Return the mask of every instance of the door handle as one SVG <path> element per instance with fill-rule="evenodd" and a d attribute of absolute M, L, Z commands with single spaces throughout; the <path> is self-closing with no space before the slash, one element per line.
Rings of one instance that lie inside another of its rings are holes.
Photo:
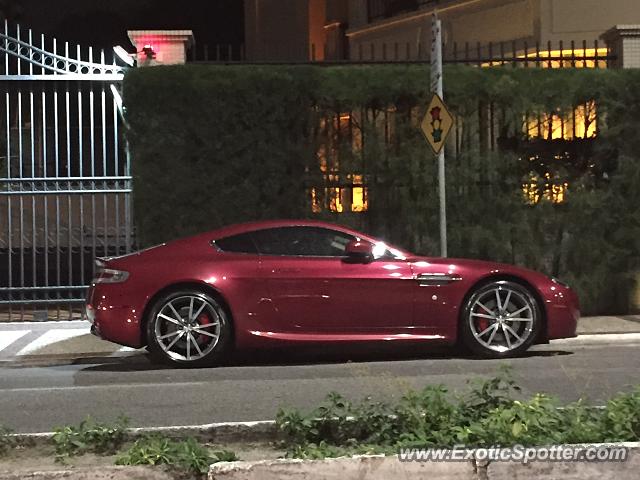
<path fill-rule="evenodd" d="M 432 273 L 426 274 L 418 274 L 415 278 L 419 285 L 420 286 L 435 286 L 446 285 L 458 281 L 463 280 L 461 276 L 453 274 L 436 273 Z"/>

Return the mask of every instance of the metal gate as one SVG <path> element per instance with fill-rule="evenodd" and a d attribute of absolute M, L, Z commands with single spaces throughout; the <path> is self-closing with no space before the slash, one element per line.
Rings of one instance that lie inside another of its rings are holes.
<path fill-rule="evenodd" d="M 131 251 L 133 242 L 131 206 L 130 160 L 123 137 L 122 101 L 119 93 L 126 65 L 126 57 L 114 51 L 98 51 L 38 36 L 5 23 L 0 40 L 0 321 L 78 318 L 87 285 L 91 281 L 95 257 L 117 255 Z"/>

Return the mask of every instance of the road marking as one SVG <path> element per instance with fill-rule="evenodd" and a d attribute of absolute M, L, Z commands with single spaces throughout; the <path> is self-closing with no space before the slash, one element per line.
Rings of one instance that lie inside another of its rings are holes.
<path fill-rule="evenodd" d="M 0 332 L 0 352 L 6 348 L 25 335 L 31 332 L 31 330 L 14 330 L 12 331 L 6 331 Z"/>
<path fill-rule="evenodd" d="M 90 332 L 85 328 L 78 328 L 74 329 L 61 329 L 48 331 L 42 335 L 37 339 L 26 346 L 16 354 L 18 356 L 25 355 L 33 353 L 49 345 L 67 340 L 76 337 L 89 334 Z"/>
<path fill-rule="evenodd" d="M 52 392 L 75 390 L 83 391 L 84 390 L 98 390 L 120 388 L 147 388 L 151 389 L 160 388 L 179 388 L 203 386 L 209 386 L 211 381 L 198 381 L 176 382 L 168 383 L 164 382 L 160 383 L 148 383 L 144 384 L 130 383 L 116 383 L 93 385 L 80 385 L 58 386 L 24 387 L 4 388 L 0 388 L 0 391 L 6 394 L 14 393 L 41 392 L 41 391 Z"/>
<path fill-rule="evenodd" d="M 551 345 L 591 345 L 608 343 L 609 344 L 628 344 L 640 342 L 640 333 L 622 333 L 620 334 L 584 334 L 574 338 L 551 340 Z"/>
<path fill-rule="evenodd" d="M 6 327 L 17 326 L 15 325 L 24 326 L 28 326 L 34 328 L 43 327 L 50 326 L 48 327 L 54 326 L 58 329 L 71 328 L 77 328 L 81 326 L 85 326 L 90 327 L 90 322 L 83 320 L 50 320 L 46 321 L 19 321 L 4 323 L 0 323 L 0 330 L 2 330 Z"/>
<path fill-rule="evenodd" d="M 200 434 L 206 431 L 215 433 L 216 430 L 222 429 L 225 434 L 229 434 L 230 429 L 235 430 L 239 433 L 244 434 L 249 429 L 256 429 L 262 434 L 264 428 L 273 428 L 276 424 L 276 420 L 256 420 L 252 421 L 240 421 L 220 422 L 196 425 L 175 425 L 163 426 L 131 427 L 127 428 L 127 432 L 137 435 L 148 433 L 156 433 L 161 432 L 174 434 L 194 431 L 195 434 Z M 51 438 L 56 432 L 36 432 L 34 433 L 11 433 L 8 437 L 19 438 Z M 232 435 L 235 432 L 231 431 Z M 640 446 L 640 441 L 637 445 Z"/>
<path fill-rule="evenodd" d="M 107 356 L 110 358 L 122 358 L 134 356 L 141 355 L 145 353 L 145 349 L 137 349 L 129 347 L 122 347 Z"/>

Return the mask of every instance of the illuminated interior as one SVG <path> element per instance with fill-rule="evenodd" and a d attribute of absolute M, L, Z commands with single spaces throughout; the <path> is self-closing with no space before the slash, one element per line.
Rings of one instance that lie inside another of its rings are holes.
<path fill-rule="evenodd" d="M 311 189 L 311 196 L 312 212 L 317 213 L 328 211 L 338 213 L 349 211 L 357 213 L 368 211 L 367 189 L 363 184 L 363 176 L 359 174 L 346 175 L 349 180 L 349 186 L 329 187 L 320 188 L 316 187 Z M 339 183 L 338 175 L 330 174 L 325 176 L 328 183 Z"/>
<path fill-rule="evenodd" d="M 609 53 L 607 48 L 576 48 L 574 49 L 536 51 L 526 54 L 526 58 L 541 59 L 539 63 L 540 68 L 607 68 L 607 62 L 606 58 Z M 525 58 L 525 54 L 518 57 Z"/>
<path fill-rule="evenodd" d="M 364 178 L 362 174 L 352 173 L 345 175 L 340 175 L 339 148 L 344 139 L 349 139 L 352 151 L 357 153 L 362 147 L 362 136 L 359 128 L 353 127 L 355 114 L 341 113 L 330 118 L 322 117 L 319 123 L 320 131 L 324 132 L 327 140 L 318 146 L 317 153 L 318 165 L 327 186 L 323 187 L 313 187 L 310 191 L 312 212 L 317 213 L 328 211 L 337 213 L 352 212 L 364 212 L 368 210 L 367 189 L 363 184 Z"/>
<path fill-rule="evenodd" d="M 530 63 L 540 68 L 550 68 L 554 69 L 565 68 L 607 68 L 607 57 L 610 51 L 606 48 L 574 48 L 576 49 L 550 50 L 544 50 L 528 52 L 527 54 L 521 53 L 515 57 L 519 59 L 530 59 Z M 506 58 L 504 60 L 498 59 L 483 63 L 481 67 L 490 67 L 503 65 L 504 63 L 511 64 L 510 59 Z M 525 62 L 520 62 L 524 68 Z"/>
<path fill-rule="evenodd" d="M 529 139 L 562 140 L 588 139 L 596 137 L 598 132 L 597 119 L 597 107 L 595 101 L 591 101 L 576 107 L 573 111 L 564 113 L 556 112 L 526 117 L 524 124 L 524 132 Z M 529 53 L 525 56 L 532 59 L 541 68 L 607 68 L 606 57 L 609 53 L 607 48 L 589 49 L 584 49 L 542 51 Z M 526 182 L 521 185 L 525 200 L 528 204 L 534 205 L 543 200 L 556 204 L 563 203 L 566 199 L 569 184 L 553 176 L 548 171 L 542 178 L 533 171 Z M 519 58 L 525 58 L 524 54 Z"/>
<path fill-rule="evenodd" d="M 353 212 L 365 212 L 368 208 L 368 204 L 366 192 L 366 189 L 363 184 L 363 175 L 352 175 L 353 184 L 354 186 L 352 189 L 352 199 L 351 208 Z"/>
<path fill-rule="evenodd" d="M 556 113 L 547 113 L 536 116 L 530 116 L 526 119 L 525 126 L 525 133 L 528 138 L 541 138 L 547 140 L 568 140 L 594 138 L 597 134 L 597 110 L 595 102 L 593 101 L 577 107 L 572 111 L 564 114 Z"/>
<path fill-rule="evenodd" d="M 537 204 L 542 200 L 557 204 L 564 203 L 569 185 L 566 181 L 559 180 L 557 177 L 553 177 L 549 172 L 545 173 L 544 177 L 540 177 L 536 172 L 531 172 L 528 179 L 522 184 L 522 189 L 526 202 L 531 205 Z"/>

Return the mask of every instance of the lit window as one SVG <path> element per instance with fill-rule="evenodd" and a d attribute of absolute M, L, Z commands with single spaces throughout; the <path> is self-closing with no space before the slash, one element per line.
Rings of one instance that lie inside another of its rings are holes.
<path fill-rule="evenodd" d="M 520 59 L 519 65 L 523 67 L 530 66 L 535 66 L 541 68 L 550 68 L 554 69 L 565 68 L 608 68 L 607 59 L 610 51 L 606 48 L 575 48 L 575 49 L 528 51 L 526 55 L 522 50 L 515 55 L 516 59 Z M 502 59 L 497 58 L 481 64 L 482 67 L 492 67 L 507 64 L 512 65 L 512 63 L 508 58 Z M 523 60 L 528 59 L 528 66 Z"/>
<path fill-rule="evenodd" d="M 336 213 L 341 213 L 349 211 L 358 213 L 368 211 L 367 189 L 363 182 L 363 176 L 355 174 L 346 176 L 350 181 L 349 186 L 339 186 L 319 187 L 311 188 L 310 192 L 311 198 L 311 206 L 312 212 L 317 213 L 324 211 L 328 211 Z M 339 176 L 333 174 L 325 175 L 326 182 L 330 185 L 340 185 Z"/>
<path fill-rule="evenodd" d="M 342 196 L 342 188 L 329 188 L 329 207 L 330 211 L 338 213 L 343 213 Z"/>
<path fill-rule="evenodd" d="M 337 213 L 352 212 L 363 212 L 368 210 L 367 191 L 362 174 L 349 174 L 345 175 L 341 173 L 341 153 L 345 148 L 355 154 L 362 150 L 362 134 L 360 126 L 361 115 L 357 113 L 335 113 L 330 115 L 320 117 L 318 125 L 319 143 L 316 153 L 318 167 L 324 179 L 325 186 L 310 188 L 311 208 L 314 213 L 328 211 Z"/>
<path fill-rule="evenodd" d="M 522 189 L 526 203 L 533 205 L 537 204 L 543 199 L 554 204 L 559 204 L 565 202 L 567 191 L 569 186 L 568 182 L 559 179 L 557 175 L 553 176 L 547 172 L 542 178 L 535 172 L 529 172 L 528 177 L 522 185 Z"/>
<path fill-rule="evenodd" d="M 578 48 L 574 49 L 554 50 L 549 51 L 547 50 L 530 52 L 525 56 L 542 68 L 550 68 L 554 69 L 563 68 L 607 68 L 607 56 L 610 54 L 607 48 Z M 525 58 L 524 53 L 518 58 Z"/>
<path fill-rule="evenodd" d="M 571 112 L 564 114 L 553 113 L 536 116 L 529 116 L 525 123 L 525 133 L 528 138 L 541 138 L 547 140 L 556 140 L 560 139 L 569 140 L 590 138 L 594 138 L 597 134 L 597 111 L 595 102 L 591 101 L 583 105 L 578 106 Z"/>
<path fill-rule="evenodd" d="M 352 181 L 353 185 L 352 189 L 352 197 L 351 210 L 354 212 L 363 212 L 368 210 L 368 202 L 366 196 L 367 190 L 363 183 L 363 175 L 352 175 Z"/>

